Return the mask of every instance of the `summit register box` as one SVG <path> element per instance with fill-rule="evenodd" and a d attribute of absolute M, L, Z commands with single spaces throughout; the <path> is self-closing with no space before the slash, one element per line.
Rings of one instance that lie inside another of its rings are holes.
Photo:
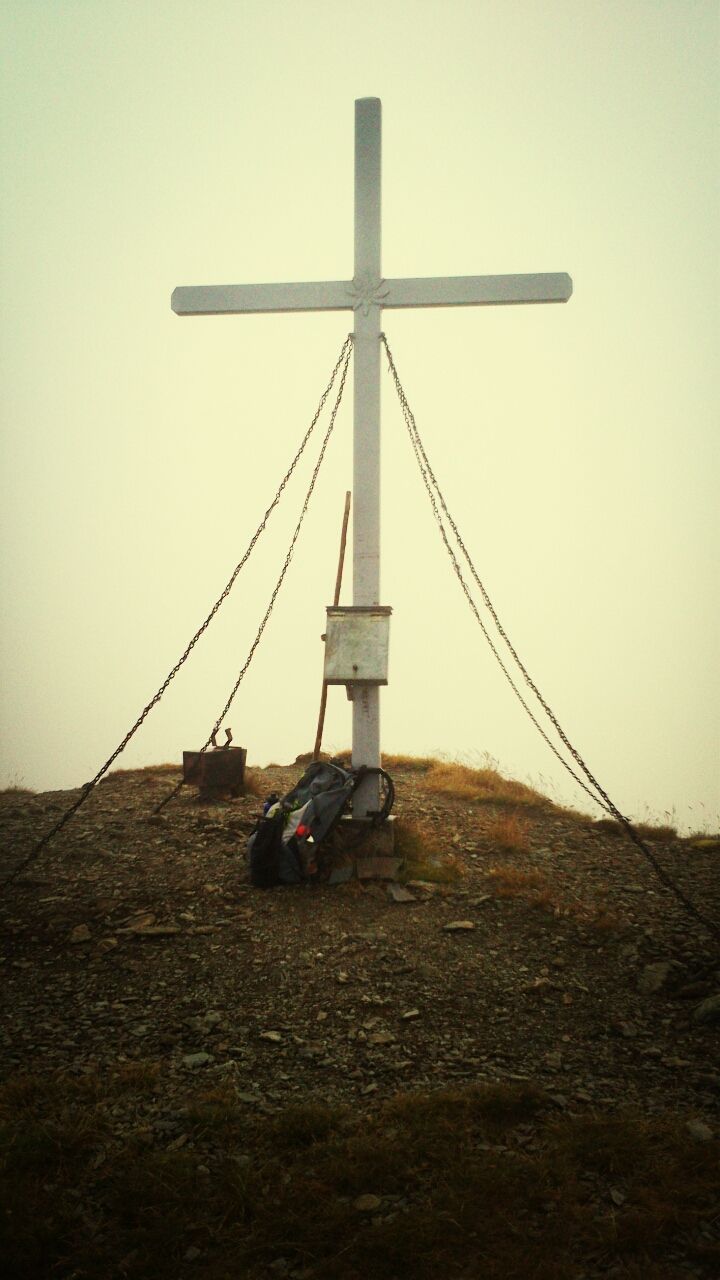
<path fill-rule="evenodd" d="M 388 663 L 390 606 L 341 606 L 327 607 L 327 623 L 325 641 L 324 680 L 328 685 L 351 684 L 371 686 L 388 684 Z"/>

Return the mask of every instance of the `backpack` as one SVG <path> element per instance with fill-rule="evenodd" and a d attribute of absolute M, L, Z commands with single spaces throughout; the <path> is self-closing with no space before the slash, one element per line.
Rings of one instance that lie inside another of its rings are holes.
<path fill-rule="evenodd" d="M 268 888 L 280 882 L 280 858 L 282 847 L 282 838 L 284 822 L 284 814 L 279 809 L 271 816 L 264 815 L 257 824 L 248 841 L 247 848 L 249 862 L 251 883 L 257 887 Z"/>
<path fill-rule="evenodd" d="M 251 883 L 257 887 L 267 888 L 277 884 L 297 884 L 318 874 L 317 848 L 327 837 L 340 819 L 358 785 L 369 772 L 378 772 L 385 780 L 386 795 L 384 804 L 377 817 L 381 822 L 388 816 L 394 799 L 394 789 L 388 775 L 381 770 L 371 771 L 366 768 L 347 769 L 333 762 L 314 761 L 308 767 L 295 787 L 281 799 L 271 796 L 248 841 L 247 848 Z"/>

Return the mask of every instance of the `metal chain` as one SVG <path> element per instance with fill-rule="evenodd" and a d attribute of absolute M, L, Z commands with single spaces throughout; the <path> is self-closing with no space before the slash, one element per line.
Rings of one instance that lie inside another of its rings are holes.
<path fill-rule="evenodd" d="M 123 739 L 90 782 L 84 784 L 77 800 L 67 809 L 56 823 L 41 839 L 26 859 L 18 865 L 4 882 L 9 883 L 37 857 L 64 827 L 85 801 L 94 788 L 128 744 L 150 712 L 157 704 L 230 593 L 239 574 L 249 558 L 271 515 L 278 503 L 304 451 L 337 378 L 339 370 L 344 366 L 342 377 L 344 383 L 353 343 L 354 334 L 348 334 L 325 390 L 322 394 L 313 418 L 302 439 L 298 448 L 242 558 L 238 563 L 221 594 L 154 696 L 145 707 Z"/>
<path fill-rule="evenodd" d="M 552 752 L 574 780 L 595 803 L 607 808 L 574 771 L 548 736 L 518 689 L 481 617 L 451 545 L 437 504 L 430 477 L 437 486 L 418 433 L 416 424 L 398 377 L 386 339 L 381 335 L 386 348 L 391 372 L 398 394 L 413 449 L 433 510 L 438 527 L 455 572 L 470 607 L 493 654 L 515 695 Z"/>
<path fill-rule="evenodd" d="M 352 334 L 349 340 L 350 345 L 346 344 L 346 354 L 335 401 L 328 426 L 294 533 L 277 582 L 254 640 L 229 696 L 206 741 L 198 754 L 198 762 L 207 751 L 218 731 L 236 695 L 240 685 L 248 669 L 266 626 L 293 556 L 294 551 L 324 457 L 329 440 L 332 433 L 343 393 L 352 351 Z M 154 811 L 157 815 L 178 794 L 184 784 L 182 779 L 163 800 L 157 805 Z"/>
<path fill-rule="evenodd" d="M 380 335 L 386 352 L 390 372 L 396 389 L 411 442 L 442 538 L 466 598 L 494 655 L 516 695 L 541 735 L 563 766 L 590 797 L 615 818 L 652 866 L 661 882 L 673 893 L 691 915 L 715 936 L 720 938 L 720 928 L 701 912 L 669 875 L 635 830 L 631 822 L 617 807 L 596 779 L 579 753 L 570 742 L 556 717 L 527 671 L 505 631 L 489 596 L 478 575 L 468 551 L 445 501 L 421 440 L 414 417 L 401 384 L 385 333 Z M 497 629 L 529 686 L 558 733 L 563 743 L 597 793 L 593 793 L 577 775 L 550 740 L 518 690 L 499 654 L 480 616 L 448 538 L 436 499 L 436 494 L 443 512 L 463 554 Z"/>

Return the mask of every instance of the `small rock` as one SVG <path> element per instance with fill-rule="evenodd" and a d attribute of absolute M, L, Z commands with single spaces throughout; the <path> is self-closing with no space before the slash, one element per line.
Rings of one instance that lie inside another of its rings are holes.
<path fill-rule="evenodd" d="M 615 1205 L 619 1207 L 625 1203 L 627 1197 L 619 1188 L 614 1187 L 610 1189 L 610 1198 Z"/>
<path fill-rule="evenodd" d="M 388 897 L 393 901 L 399 903 L 416 902 L 418 897 L 409 889 L 404 886 L 392 881 L 387 887 Z"/>
<path fill-rule="evenodd" d="M 431 882 L 420 880 L 412 880 L 407 882 L 408 888 L 419 891 L 425 894 L 431 895 L 436 892 L 437 886 Z"/>
<path fill-rule="evenodd" d="M 169 1144 L 166 1149 L 169 1152 L 179 1151 L 188 1141 L 188 1134 L 183 1133 Z"/>
<path fill-rule="evenodd" d="M 184 1255 L 184 1259 L 189 1262 L 196 1261 L 201 1255 L 201 1250 L 195 1246 L 189 1246 Z"/>
<path fill-rule="evenodd" d="M 73 928 L 69 936 L 69 942 L 73 944 L 83 943 L 91 940 L 91 932 L 87 924 L 80 924 Z"/>
<path fill-rule="evenodd" d="M 460 920 L 449 922 L 443 926 L 443 931 L 448 932 L 473 931 L 477 927 L 473 921 L 465 920 Z"/>
<path fill-rule="evenodd" d="M 409 1021 L 414 1020 L 420 1017 L 420 1012 L 416 1007 L 405 1012 L 401 1016 L 401 1021 Z"/>
<path fill-rule="evenodd" d="M 358 1197 L 354 1202 L 353 1206 L 356 1211 L 364 1213 L 375 1212 L 380 1208 L 382 1203 L 381 1198 L 376 1195 L 370 1194 L 366 1194 Z"/>
<path fill-rule="evenodd" d="M 283 1037 L 281 1033 L 275 1030 L 271 1030 L 260 1033 L 259 1039 L 275 1043 L 282 1043 Z"/>
<path fill-rule="evenodd" d="M 686 1130 L 693 1139 L 700 1142 L 704 1142 L 711 1141 L 714 1135 L 710 1127 L 703 1121 L 696 1119 L 692 1119 L 686 1123 Z"/>
<path fill-rule="evenodd" d="M 156 915 L 151 912 L 138 911 L 126 918 L 123 922 L 128 927 L 128 931 L 132 931 L 136 929 L 141 929 L 153 924 L 156 919 Z"/>
<path fill-rule="evenodd" d="M 379 1046 L 389 1045 L 395 1042 L 396 1037 L 390 1032 L 379 1032 L 368 1035 L 368 1043 Z"/>
<path fill-rule="evenodd" d="M 664 987 L 673 968 L 672 962 L 660 961 L 644 966 L 638 981 L 638 990 L 643 994 L 654 994 L 658 992 Z"/>
<path fill-rule="evenodd" d="M 528 983 L 524 984 L 520 989 L 525 992 L 530 992 L 542 994 L 546 993 L 550 990 L 554 989 L 554 985 L 548 977 L 543 975 L 533 979 Z"/>
<path fill-rule="evenodd" d="M 202 1051 L 183 1056 L 182 1063 L 187 1068 L 193 1070 L 206 1065 L 214 1060 L 213 1055 Z"/>
<path fill-rule="evenodd" d="M 148 938 L 167 937 L 176 935 L 181 932 L 179 926 L 171 925 L 150 925 L 143 928 L 134 928 L 130 931 L 137 936 L 143 938 Z"/>
<path fill-rule="evenodd" d="M 708 997 L 697 1006 L 693 1013 L 693 1021 L 702 1023 L 720 1021 L 720 994 L 716 994 Z"/>

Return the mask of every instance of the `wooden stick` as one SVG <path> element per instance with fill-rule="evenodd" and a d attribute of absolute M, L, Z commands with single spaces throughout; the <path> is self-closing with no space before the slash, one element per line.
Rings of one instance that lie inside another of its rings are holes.
<path fill-rule="evenodd" d="M 333 606 L 338 607 L 341 589 L 351 501 L 351 492 L 347 490 L 346 495 L 340 544 L 339 559 L 333 601 Z M 313 756 L 313 760 L 319 759 L 323 732 L 327 698 L 327 682 L 323 679 L 318 723 Z"/>

